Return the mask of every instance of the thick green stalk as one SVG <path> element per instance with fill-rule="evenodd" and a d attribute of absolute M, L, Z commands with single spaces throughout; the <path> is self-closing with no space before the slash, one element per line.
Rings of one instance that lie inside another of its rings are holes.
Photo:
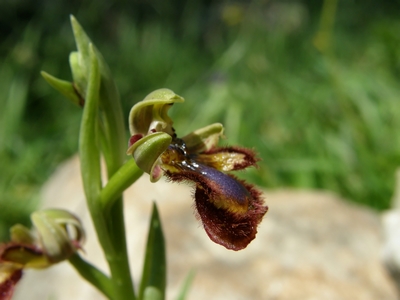
<path fill-rule="evenodd" d="M 123 211 L 123 201 L 122 194 L 123 190 L 119 189 L 118 191 L 112 188 L 113 184 L 125 189 L 137 179 L 142 173 L 136 167 L 129 170 L 121 168 L 131 175 L 127 182 L 122 181 L 118 183 L 112 178 L 118 173 L 126 158 L 126 144 L 124 120 L 118 92 L 114 82 L 110 76 L 110 72 L 107 65 L 103 64 L 101 67 L 102 78 L 100 94 L 100 101 L 99 105 L 102 112 L 102 119 L 104 127 L 104 133 L 107 144 L 108 155 L 103 156 L 105 157 L 108 177 L 111 182 L 110 187 L 114 190 L 115 194 L 107 194 L 110 189 L 106 187 L 106 191 L 100 195 L 103 208 L 103 212 L 106 218 L 108 227 L 115 252 L 114 256 L 106 256 L 109 263 L 112 277 L 121 296 L 125 299 L 135 299 L 134 290 L 131 274 L 130 273 L 126 242 L 125 227 Z M 119 180 L 125 180 L 120 177 Z"/>
<path fill-rule="evenodd" d="M 112 179 L 118 172 L 123 164 L 126 157 L 125 125 L 124 127 L 122 108 L 120 103 L 118 92 L 112 79 L 108 77 L 110 73 L 106 65 L 102 65 L 102 81 L 100 93 L 100 107 L 102 111 L 103 132 L 107 145 L 107 149 L 103 149 L 109 152 L 105 156 L 108 177 L 111 182 L 111 186 L 116 185 L 125 189 L 137 179 L 141 174 L 137 168 L 130 170 L 125 169 L 128 174 L 132 173 L 134 181 L 128 178 L 129 184 L 122 182 L 117 183 Z M 123 211 L 123 201 L 121 189 L 114 194 L 106 194 L 110 189 L 106 187 L 106 192 L 100 194 L 100 201 L 103 208 L 103 213 L 107 221 L 107 225 L 114 249 L 113 256 L 106 255 L 110 268 L 112 278 L 121 297 L 126 297 L 123 299 L 135 299 L 133 281 L 130 273 L 126 242 L 125 227 Z"/>
<path fill-rule="evenodd" d="M 111 271 L 111 277 L 114 287 L 114 295 L 112 299 L 120 300 L 125 299 L 135 299 L 131 277 L 129 271 L 129 267 L 126 249 L 125 236 L 125 229 L 114 225 L 111 220 L 118 220 L 116 224 L 120 223 L 120 218 L 119 220 L 105 214 L 100 199 L 101 184 L 100 171 L 100 154 L 98 144 L 98 132 L 99 128 L 98 117 L 98 109 L 100 78 L 99 66 L 94 49 L 90 47 L 91 66 L 84 110 L 82 120 L 80 139 L 80 146 L 81 168 L 84 186 L 89 208 L 100 243 L 103 249 Z M 114 210 L 113 214 L 121 218 L 122 212 L 122 207 L 118 205 L 116 213 Z M 122 198 L 120 201 L 122 205 Z M 121 230 L 119 232 L 114 230 Z"/>
<path fill-rule="evenodd" d="M 112 299 L 118 300 L 127 299 L 136 299 L 130 272 L 127 252 L 123 212 L 123 204 L 120 190 L 117 191 L 112 187 L 119 184 L 114 183 L 103 193 L 101 188 L 100 167 L 100 148 L 102 148 L 106 162 L 108 178 L 112 178 L 124 163 L 126 150 L 125 131 L 121 106 L 117 89 L 106 65 L 99 52 L 94 48 L 86 34 L 75 18 L 71 17 L 71 21 L 79 53 L 69 57 L 75 67 L 73 69 L 74 79 L 81 90 L 86 90 L 86 94 L 80 139 L 80 151 L 83 182 L 89 208 L 99 241 L 102 247 L 109 266 L 114 290 Z"/>
<path fill-rule="evenodd" d="M 113 283 L 108 276 L 99 270 L 94 266 L 88 262 L 81 258 L 81 255 L 75 254 L 69 258 L 69 261 L 83 278 L 99 289 L 102 293 L 110 299 L 114 298 L 114 287 Z"/>
<path fill-rule="evenodd" d="M 106 255 L 111 257 L 114 253 L 114 249 L 100 203 L 101 180 L 100 155 L 98 144 L 98 104 L 99 96 L 100 76 L 97 58 L 92 50 L 91 61 L 91 66 L 85 104 L 82 117 L 80 133 L 79 149 L 81 164 L 81 172 L 84 189 L 89 209 L 97 234 L 100 243 Z"/>
<path fill-rule="evenodd" d="M 123 204 L 122 197 L 119 197 L 111 209 L 109 221 L 108 223 L 109 229 L 112 234 L 111 236 L 115 252 L 112 256 L 106 256 L 109 263 L 112 279 L 116 287 L 118 294 L 118 299 L 136 299 L 133 284 L 131 277 L 126 242 L 125 225 L 123 215 Z"/>
<path fill-rule="evenodd" d="M 110 209 L 118 198 L 121 197 L 122 193 L 143 174 L 142 170 L 138 168 L 133 158 L 130 158 L 110 179 L 106 185 L 102 190 L 100 195 L 102 204 L 104 205 L 104 209 L 106 212 L 111 210 Z"/>

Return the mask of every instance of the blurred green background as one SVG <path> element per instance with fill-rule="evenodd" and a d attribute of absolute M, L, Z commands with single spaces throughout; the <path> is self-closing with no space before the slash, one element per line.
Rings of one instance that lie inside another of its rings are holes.
<path fill-rule="evenodd" d="M 0 0 L 0 157 L 1 165 L 0 188 L 0 240 L 6 239 L 8 227 L 17 222 L 27 223 L 29 212 L 39 205 L 39 189 L 61 161 L 76 153 L 81 111 L 48 86 L 39 73 L 42 69 L 60 78 L 71 80 L 67 56 L 75 47 L 68 14 L 74 14 L 103 54 L 113 73 L 120 92 L 126 118 L 132 105 L 156 88 L 167 87 L 186 98 L 185 104 L 175 106 L 171 111 L 178 134 L 184 135 L 193 129 L 215 122 L 222 122 L 226 127 L 226 144 L 239 144 L 256 149 L 262 159 L 259 169 L 244 174 L 250 181 L 269 188 L 293 187 L 331 190 L 351 200 L 381 210 L 389 207 L 394 185 L 394 173 L 400 162 L 400 1 L 303 0 L 237 1 L 162 1 L 106 1 Z"/>

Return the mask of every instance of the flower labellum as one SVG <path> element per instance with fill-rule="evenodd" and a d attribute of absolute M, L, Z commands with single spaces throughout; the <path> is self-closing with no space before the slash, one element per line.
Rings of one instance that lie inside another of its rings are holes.
<path fill-rule="evenodd" d="M 137 165 L 150 175 L 150 180 L 155 183 L 163 174 L 171 181 L 182 182 L 182 181 L 195 183 L 195 191 L 194 195 L 197 214 L 211 240 L 231 250 L 242 250 L 255 238 L 258 225 L 269 208 L 265 206 L 260 192 L 251 185 L 237 178 L 228 172 L 244 169 L 256 165 L 257 161 L 255 153 L 249 149 L 238 147 L 217 147 L 218 142 L 223 133 L 223 126 L 218 123 L 199 129 L 181 138 L 177 137 L 172 126 L 172 121 L 167 115 L 167 111 L 174 102 L 183 102 L 183 98 L 166 89 L 161 89 L 152 93 L 132 108 L 130 116 L 130 125 L 131 137 L 127 153 L 133 155 Z"/>

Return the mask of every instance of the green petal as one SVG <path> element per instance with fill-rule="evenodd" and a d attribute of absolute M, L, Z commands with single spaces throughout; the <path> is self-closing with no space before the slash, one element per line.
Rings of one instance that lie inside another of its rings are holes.
<path fill-rule="evenodd" d="M 16 224 L 10 228 L 11 241 L 16 243 L 27 244 L 32 244 L 34 243 L 34 239 L 29 229 L 26 227 L 20 224 Z"/>
<path fill-rule="evenodd" d="M 199 153 L 207 151 L 217 146 L 219 139 L 223 134 L 224 128 L 222 124 L 218 123 L 215 123 L 199 129 L 189 134 L 182 138 L 186 144 L 187 147 L 190 153 Z"/>

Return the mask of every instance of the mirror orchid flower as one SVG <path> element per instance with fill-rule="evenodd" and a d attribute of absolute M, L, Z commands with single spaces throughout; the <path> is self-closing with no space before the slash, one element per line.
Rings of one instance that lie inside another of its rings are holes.
<path fill-rule="evenodd" d="M 231 250 L 242 250 L 255 238 L 258 225 L 269 208 L 265 205 L 260 192 L 252 185 L 234 176 L 229 172 L 244 169 L 251 166 L 255 166 L 258 160 L 253 150 L 240 147 L 217 147 L 218 142 L 223 133 L 224 128 L 220 123 L 213 124 L 197 130 L 181 138 L 177 136 L 168 115 L 169 108 L 175 103 L 180 103 L 185 100 L 169 89 L 160 89 L 151 93 L 142 101 L 136 104 L 131 110 L 129 118 L 129 124 L 131 135 L 128 147 L 127 154 L 132 155 L 139 167 L 150 175 L 150 180 L 155 183 L 164 175 L 167 179 L 176 182 L 192 182 L 195 186 L 194 198 L 197 217 L 201 220 L 205 230 L 211 240 Z"/>
<path fill-rule="evenodd" d="M 27 228 L 19 223 L 10 228 L 11 241 L 4 244 L 0 244 L 0 299 L 11 299 L 15 286 L 22 276 L 23 269 L 28 268 L 33 268 L 37 269 L 46 268 L 52 265 L 67 259 L 80 249 L 85 237 L 84 231 L 80 221 L 76 216 L 67 211 L 59 209 L 49 209 L 38 211 L 31 214 L 31 219 L 35 230 L 35 235 Z"/>

